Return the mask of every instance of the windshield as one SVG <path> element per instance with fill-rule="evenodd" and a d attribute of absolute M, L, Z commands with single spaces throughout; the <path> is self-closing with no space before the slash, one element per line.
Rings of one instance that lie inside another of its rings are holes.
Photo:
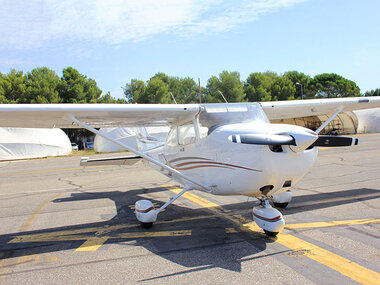
<path fill-rule="evenodd" d="M 261 107 L 259 103 L 234 103 L 232 104 L 201 104 L 201 110 L 199 116 L 199 121 L 202 129 L 208 128 L 207 134 L 209 134 L 218 127 L 222 125 L 239 123 L 243 123 L 259 121 L 263 122 L 269 122 L 268 118 Z M 201 137 L 205 137 L 202 134 Z"/>

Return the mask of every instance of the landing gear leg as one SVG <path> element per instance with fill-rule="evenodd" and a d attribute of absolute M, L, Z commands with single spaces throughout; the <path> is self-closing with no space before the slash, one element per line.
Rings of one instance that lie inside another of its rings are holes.
<path fill-rule="evenodd" d="M 261 206 L 253 209 L 253 218 L 257 225 L 264 230 L 267 235 L 273 237 L 275 236 L 284 228 L 285 222 L 281 213 L 270 205 L 267 197 L 262 198 L 264 199 L 260 199 L 261 203 Z"/>
<path fill-rule="evenodd" d="M 152 202 L 148 200 L 140 200 L 135 203 L 135 212 L 137 220 L 140 222 L 142 228 L 150 228 L 157 219 L 158 214 L 164 209 L 189 190 L 186 186 L 181 192 L 177 194 L 173 197 L 166 203 L 158 209 L 155 209 L 155 208 Z"/>

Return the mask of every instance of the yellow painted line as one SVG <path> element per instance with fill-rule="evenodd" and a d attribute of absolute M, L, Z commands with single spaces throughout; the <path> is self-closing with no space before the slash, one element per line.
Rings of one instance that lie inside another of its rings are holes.
<path fill-rule="evenodd" d="M 262 232 L 263 230 L 253 221 L 245 224 L 242 225 L 245 227 L 249 230 L 251 231 L 258 232 Z"/>
<path fill-rule="evenodd" d="M 189 236 L 192 234 L 192 230 L 182 230 L 180 231 L 169 231 L 149 232 L 145 232 L 125 233 L 121 233 L 114 236 L 113 238 L 137 238 L 156 237 L 164 237 L 183 236 Z"/>
<path fill-rule="evenodd" d="M 274 240 L 278 243 L 287 247 L 294 250 L 303 250 L 303 255 L 309 258 L 329 267 L 354 280 L 360 283 L 365 284 L 379 284 L 380 274 L 376 272 L 359 265 L 349 260 L 338 255 L 328 251 L 294 236 L 285 234 L 279 234 Z"/>
<path fill-rule="evenodd" d="M 4 258 L 5 259 L 0 260 L 0 285 L 1 285 L 4 280 L 6 275 L 9 271 L 10 270 L 10 266 L 7 266 L 6 261 L 8 260 Z"/>
<path fill-rule="evenodd" d="M 306 228 L 314 228 L 329 227 L 333 226 L 352 225 L 356 225 L 374 223 L 380 223 L 380 219 L 357 219 L 355 220 L 349 220 L 337 221 L 323 222 L 305 223 L 301 223 L 291 224 L 285 225 L 285 228 L 289 229 Z"/>
<path fill-rule="evenodd" d="M 38 234 L 34 235 L 30 235 L 18 236 L 13 239 L 7 243 L 19 243 L 38 242 L 44 242 L 65 241 L 76 241 L 92 239 L 93 235 L 66 235 L 46 234 Z"/>
<path fill-rule="evenodd" d="M 28 218 L 21 227 L 22 232 L 23 231 L 28 231 L 32 225 L 38 214 L 53 200 L 57 198 L 62 195 L 64 194 L 62 193 L 61 193 L 57 195 L 42 203 Z M 5 276 L 8 271 L 10 270 L 10 265 L 6 268 L 4 268 L 5 260 L 7 259 L 5 259 L 0 262 L 0 277 L 3 275 L 4 276 Z M 17 260 L 17 264 L 20 263 L 24 262 L 23 257 L 19 257 Z M 50 255 L 51 260 L 53 261 L 58 260 L 52 255 Z M 1 284 L 5 277 L 4 278 L 3 276 L 0 280 L 0 285 L 2 285 Z M 38 255 L 36 255 L 33 258 L 37 259 L 41 257 L 35 257 Z"/>
<path fill-rule="evenodd" d="M 17 265 L 21 265 L 36 264 L 43 263 L 59 261 L 57 260 L 59 259 L 49 253 L 44 253 L 46 254 L 34 254 L 30 255 L 22 256 L 17 259 Z"/>
<path fill-rule="evenodd" d="M 238 231 L 234 228 L 227 228 L 225 229 L 227 234 L 236 233 L 238 233 Z"/>
<path fill-rule="evenodd" d="M 95 251 L 109 239 L 114 238 L 112 239 L 132 238 L 157 237 L 180 236 L 187 236 L 191 235 L 192 230 L 186 230 L 182 231 L 168 231 L 154 232 L 132 233 L 121 233 L 113 236 L 101 237 L 93 237 L 89 239 L 78 248 L 77 247 L 76 251 Z"/>
<path fill-rule="evenodd" d="M 11 240 L 7 243 L 16 243 L 33 242 L 54 241 L 77 240 L 85 240 L 89 239 L 93 237 L 93 235 L 81 235 L 95 232 L 105 234 L 120 229 L 137 228 L 141 225 L 137 224 L 133 224 L 131 225 L 120 225 L 100 227 L 93 227 L 80 229 L 70 230 L 57 231 L 53 232 L 32 234 L 16 236 Z M 173 220 L 165 221 L 158 221 L 154 224 L 159 224 L 174 223 L 190 221 L 209 218 L 217 217 L 220 215 L 203 215 L 201 216 L 189 217 L 181 218 Z M 141 236 L 141 232 L 139 237 L 145 237 Z"/>
<path fill-rule="evenodd" d="M 294 250 L 303 251 L 304 255 L 311 259 L 329 267 L 356 281 L 363 284 L 379 284 L 380 274 L 333 253 L 298 238 L 291 235 L 279 234 L 274 240 L 280 244 Z M 237 217 L 226 217 L 238 225 L 251 231 L 256 231 L 261 230 L 254 222 L 242 224 Z M 202 206 L 210 204 L 203 202 L 207 200 L 192 193 L 190 200 L 196 203 L 200 197 L 202 202 Z M 334 225 L 353 224 L 355 220 L 350 220 L 350 224 L 348 221 L 336 221 Z M 370 220 L 377 222 L 377 219 L 364 219 L 355 221 L 359 223 L 369 223 Z M 176 193 L 179 188 L 173 187 L 169 187 L 163 186 Z M 308 225 L 311 226 L 319 223 L 307 223 L 302 226 Z M 320 223 L 320 225 L 328 225 L 335 222 L 328 223 Z M 220 207 L 214 203 L 208 202 L 214 205 L 210 207 Z M 219 211 L 212 209 L 215 213 Z M 297 224 L 300 226 L 303 224 Z M 293 227 L 297 229 L 297 226 Z"/>
<path fill-rule="evenodd" d="M 57 172 L 66 171 L 79 170 L 91 168 L 110 167 L 114 165 L 103 165 L 101 166 L 90 166 L 73 168 L 61 169 L 55 169 L 45 170 L 33 171 L 21 173 L 14 173 L 4 174 L 0 174 L 0 177 L 11 176 L 23 175 L 34 174 L 42 173 Z"/>
<path fill-rule="evenodd" d="M 83 247 L 95 245 L 96 241 L 102 241 L 99 239 L 104 239 L 104 242 L 109 239 L 137 238 L 154 237 L 186 236 L 191 235 L 192 231 L 190 230 L 183 230 L 181 231 L 170 231 L 148 232 L 138 232 L 120 233 L 112 235 L 97 237 L 93 235 L 79 235 L 75 234 L 71 235 L 57 235 L 57 233 L 47 234 L 25 235 L 16 237 L 9 242 L 10 243 L 42 242 L 67 241 L 78 241 L 85 240 L 86 242 L 80 246 L 87 244 Z M 87 240 L 89 242 L 86 244 Z M 98 240 L 95 239 L 98 238 Z"/>
<path fill-rule="evenodd" d="M 64 193 L 61 193 L 44 202 L 31 214 L 21 227 L 22 231 L 28 231 L 39 213 L 53 200 L 56 199 Z"/>
<path fill-rule="evenodd" d="M 74 251 L 95 251 L 109 239 L 106 237 L 92 237 L 85 242 L 79 247 Z"/>

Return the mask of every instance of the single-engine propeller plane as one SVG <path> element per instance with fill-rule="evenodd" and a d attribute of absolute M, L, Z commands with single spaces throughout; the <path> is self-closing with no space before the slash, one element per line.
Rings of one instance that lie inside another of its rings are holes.
<path fill-rule="evenodd" d="M 133 152 L 135 156 L 101 159 L 82 159 L 81 165 L 102 164 L 132 164 L 138 160 L 143 160 L 146 164 L 183 185 L 183 190 L 157 210 L 149 200 L 140 200 L 136 202 L 136 217 L 143 227 L 150 227 L 156 220 L 159 213 L 188 190 L 200 190 L 216 195 L 243 195 L 259 198 L 261 206 L 253 209 L 253 219 L 267 235 L 275 236 L 283 229 L 285 222 L 281 212 L 271 206 L 270 201 L 277 207 L 286 207 L 292 196 L 290 189 L 296 185 L 311 169 L 316 160 L 319 146 L 331 147 L 356 145 L 359 140 L 347 137 L 318 135 L 323 129 L 339 112 L 380 107 L 380 97 L 358 97 L 353 98 L 318 99 L 306 100 L 251 103 L 238 103 L 175 105 L 163 104 L 159 105 L 111 104 L 9 104 L 0 106 L 0 126 L 9 127 L 37 127 L 84 128 Z M 95 128 L 124 126 L 137 128 L 137 149 L 116 140 Z M 330 118 L 315 131 L 299 126 L 283 124 L 272 124 L 269 120 L 301 117 L 328 114 Z M 171 126 L 166 142 L 161 142 L 149 136 L 144 128 L 148 126 Z"/>

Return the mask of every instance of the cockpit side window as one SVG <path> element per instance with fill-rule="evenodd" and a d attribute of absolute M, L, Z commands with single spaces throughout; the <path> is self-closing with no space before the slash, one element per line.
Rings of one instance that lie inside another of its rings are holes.
<path fill-rule="evenodd" d="M 168 136 L 167 143 L 167 145 L 171 146 L 182 145 L 186 145 L 191 144 L 196 142 L 196 138 L 195 129 L 192 121 L 177 127 L 173 127 Z"/>
<path fill-rule="evenodd" d="M 173 127 L 170 131 L 168 135 L 166 144 L 169 146 L 174 146 L 178 145 L 178 138 L 177 131 L 177 127 Z"/>
<path fill-rule="evenodd" d="M 195 143 L 196 139 L 195 130 L 193 123 L 192 122 L 178 127 L 178 144 L 181 145 L 186 145 L 190 144 Z"/>

